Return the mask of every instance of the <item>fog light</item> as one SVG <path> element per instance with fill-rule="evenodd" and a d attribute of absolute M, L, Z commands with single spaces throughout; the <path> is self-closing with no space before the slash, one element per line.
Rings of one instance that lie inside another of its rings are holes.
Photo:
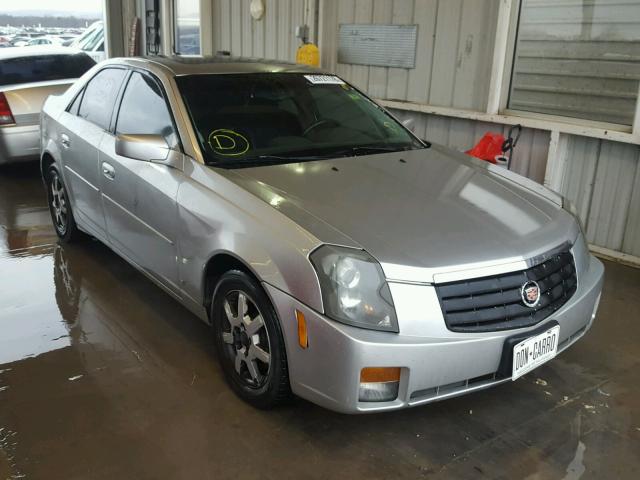
<path fill-rule="evenodd" d="M 360 377 L 359 397 L 359 401 L 364 402 L 379 402 L 392 401 L 397 398 L 399 389 L 400 372 L 400 368 L 396 367 L 386 367 L 382 368 L 366 368 L 362 369 Z"/>

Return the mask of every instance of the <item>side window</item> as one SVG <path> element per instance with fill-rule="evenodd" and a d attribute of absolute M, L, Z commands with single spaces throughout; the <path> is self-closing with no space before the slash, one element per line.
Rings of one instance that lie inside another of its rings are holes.
<path fill-rule="evenodd" d="M 101 71 L 91 80 L 86 87 L 79 110 L 79 116 L 91 122 L 104 129 L 108 129 L 114 103 L 119 89 L 126 72 L 124 69 L 109 68 Z"/>
<path fill-rule="evenodd" d="M 159 86 L 153 79 L 134 71 L 131 76 L 126 88 L 119 111 L 116 129 L 116 134 L 145 134 L 162 135 L 171 147 L 176 147 L 177 141 L 172 120 L 165 99 Z"/>

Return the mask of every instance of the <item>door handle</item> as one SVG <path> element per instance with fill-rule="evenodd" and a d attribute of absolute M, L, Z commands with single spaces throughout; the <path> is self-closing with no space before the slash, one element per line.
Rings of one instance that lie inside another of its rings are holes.
<path fill-rule="evenodd" d="M 67 149 L 70 147 L 70 140 L 67 134 L 61 134 L 60 137 L 62 146 Z"/>
<path fill-rule="evenodd" d="M 115 170 L 113 166 L 103 161 L 102 166 L 102 172 L 105 177 L 111 180 L 115 179 Z"/>

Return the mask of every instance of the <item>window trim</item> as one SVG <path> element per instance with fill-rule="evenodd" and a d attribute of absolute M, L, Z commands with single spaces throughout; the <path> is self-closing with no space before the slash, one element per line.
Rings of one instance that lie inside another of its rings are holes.
<path fill-rule="evenodd" d="M 577 122 L 567 117 L 556 117 L 549 115 L 526 112 L 519 112 L 507 111 L 496 114 L 490 114 L 485 112 L 437 106 L 412 102 L 377 99 L 377 103 L 387 108 L 406 111 L 418 112 L 433 115 L 480 121 L 505 125 L 514 125 L 519 124 L 526 128 L 552 132 L 557 131 L 561 133 L 601 139 L 640 145 L 640 134 L 631 131 L 630 127 L 626 126 L 625 130 L 620 130 L 618 125 L 607 126 L 607 124 L 584 121 Z"/>

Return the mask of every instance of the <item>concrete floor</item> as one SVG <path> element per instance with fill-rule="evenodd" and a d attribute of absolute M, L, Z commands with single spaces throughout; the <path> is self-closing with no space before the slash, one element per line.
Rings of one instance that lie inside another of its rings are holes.
<path fill-rule="evenodd" d="M 64 248 L 56 244 L 35 165 L 0 170 L 0 478 L 67 479 L 170 479 L 431 478 L 640 479 L 640 271 L 607 262 L 605 290 L 596 324 L 584 339 L 556 359 L 518 381 L 469 396 L 399 412 L 367 416 L 342 416 L 300 400 L 276 411 L 256 411 L 236 398 L 225 384 L 215 358 L 208 328 L 101 244 L 93 241 Z"/>

